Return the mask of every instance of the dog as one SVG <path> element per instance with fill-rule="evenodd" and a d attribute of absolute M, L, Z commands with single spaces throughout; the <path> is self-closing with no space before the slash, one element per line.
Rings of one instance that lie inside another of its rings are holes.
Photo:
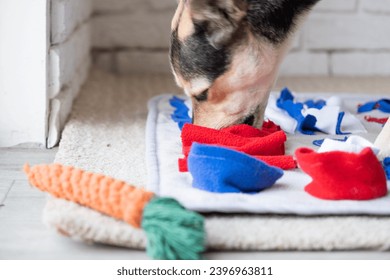
<path fill-rule="evenodd" d="M 192 100 L 193 124 L 218 129 L 237 124 L 246 124 L 256 127 L 262 126 L 265 110 L 270 92 L 276 81 L 279 67 L 289 49 L 294 33 L 299 27 L 310 10 L 320 0 L 179 0 L 177 9 L 172 20 L 171 29 L 170 63 L 176 82 Z"/>

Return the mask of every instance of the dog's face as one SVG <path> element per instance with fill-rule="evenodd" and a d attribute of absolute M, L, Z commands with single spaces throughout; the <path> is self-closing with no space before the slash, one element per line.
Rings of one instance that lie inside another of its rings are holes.
<path fill-rule="evenodd" d="M 286 51 L 287 44 L 281 44 L 275 45 L 255 34 L 247 19 L 248 1 L 242 0 L 180 0 L 172 24 L 170 59 L 172 68 L 177 84 L 192 98 L 193 108 L 193 123 L 199 125 L 218 129 L 236 124 L 244 123 L 258 127 L 262 124 L 264 112 L 270 92 L 276 79 L 279 65 Z"/>

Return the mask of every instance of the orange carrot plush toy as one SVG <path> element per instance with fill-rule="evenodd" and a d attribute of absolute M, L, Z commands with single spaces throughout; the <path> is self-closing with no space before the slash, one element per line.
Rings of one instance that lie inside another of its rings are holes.
<path fill-rule="evenodd" d="M 28 177 L 30 184 L 58 198 L 65 199 L 93 209 L 105 214 L 124 221 L 135 227 L 142 227 L 145 231 L 148 239 L 147 251 L 151 257 L 158 259 L 200 259 L 200 253 L 204 250 L 204 220 L 201 215 L 184 209 L 176 200 L 168 198 L 158 198 L 151 192 L 133 186 L 121 181 L 99 174 L 88 172 L 69 166 L 63 166 L 59 164 L 39 165 L 32 167 L 26 164 L 24 170 Z"/>

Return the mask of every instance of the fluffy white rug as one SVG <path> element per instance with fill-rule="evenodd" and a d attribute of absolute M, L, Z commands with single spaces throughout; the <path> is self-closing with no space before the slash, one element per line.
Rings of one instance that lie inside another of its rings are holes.
<path fill-rule="evenodd" d="M 112 176 L 140 186 L 146 185 L 145 140 L 145 124 L 147 113 L 146 103 L 151 97 L 162 92 L 170 92 L 175 91 L 169 80 L 155 76 L 131 77 L 115 77 L 111 75 L 94 71 L 89 81 L 82 91 L 73 108 L 73 112 L 63 133 L 56 162 Z M 265 215 L 206 215 L 207 246 L 211 249 L 272 250 L 311 250 L 390 249 L 390 216 L 316 216 L 312 217 Z M 75 238 L 91 242 L 103 243 L 134 248 L 145 248 L 145 235 L 141 230 L 137 230 L 122 222 L 103 215 L 84 207 L 63 200 L 50 198 L 44 211 L 44 219 L 47 224 L 63 233 Z"/>

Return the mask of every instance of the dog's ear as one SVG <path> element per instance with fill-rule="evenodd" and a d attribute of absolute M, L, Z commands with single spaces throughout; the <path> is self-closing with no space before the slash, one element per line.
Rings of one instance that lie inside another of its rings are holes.
<path fill-rule="evenodd" d="M 189 0 L 187 3 L 189 4 L 192 18 L 194 22 L 202 25 L 205 31 L 207 39 L 214 48 L 219 49 L 229 42 L 245 16 L 246 15 L 247 5 L 246 1 L 242 0 Z"/>

